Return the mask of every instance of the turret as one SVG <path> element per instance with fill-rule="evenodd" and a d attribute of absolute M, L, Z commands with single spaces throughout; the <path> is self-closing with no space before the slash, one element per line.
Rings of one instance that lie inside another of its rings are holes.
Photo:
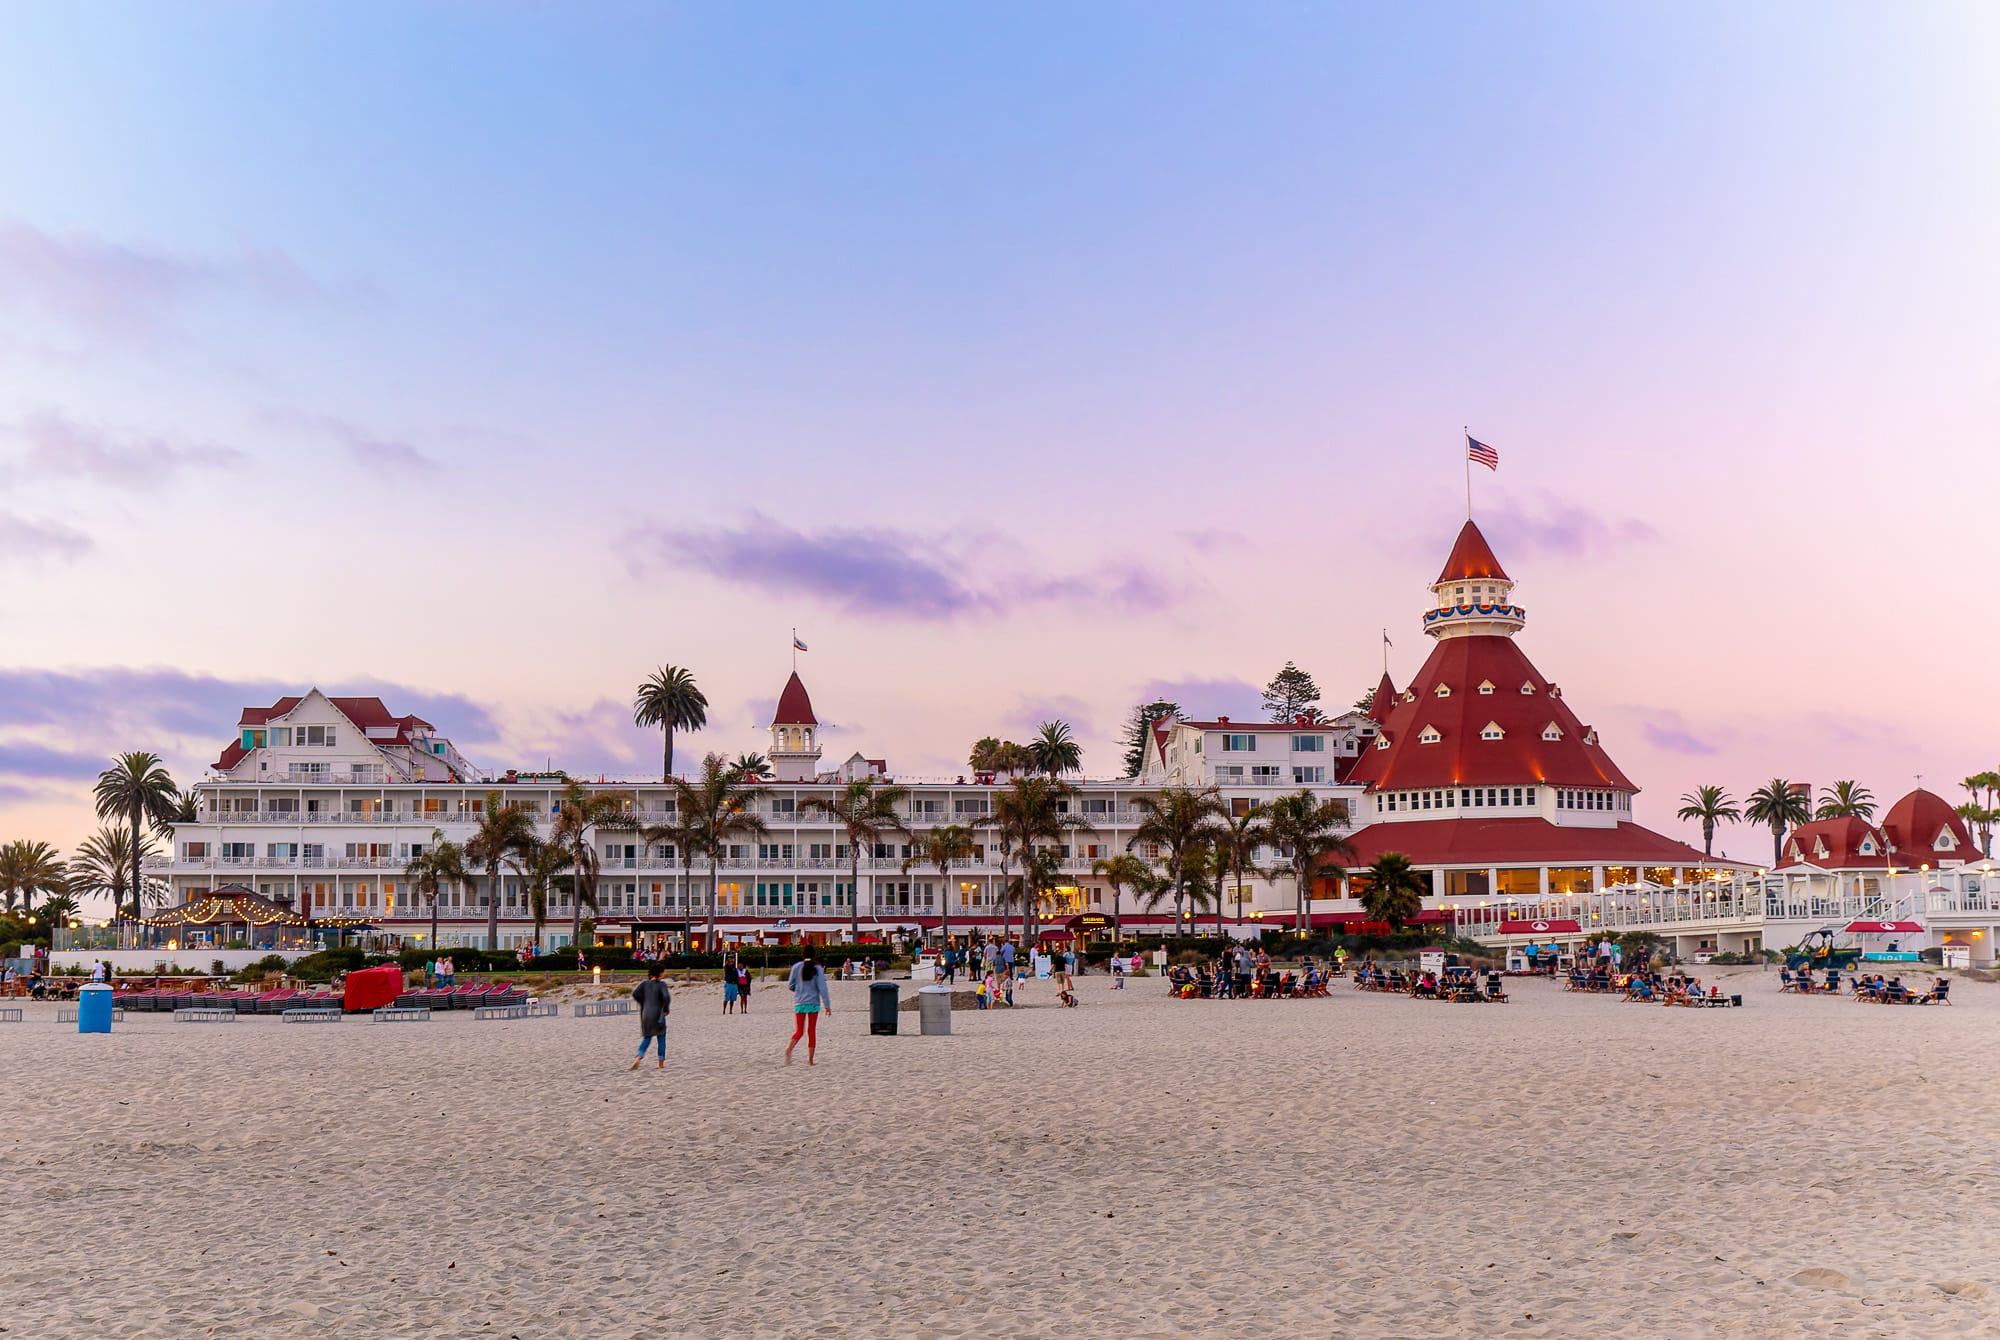
<path fill-rule="evenodd" d="M 821 751 L 817 738 L 817 723 L 809 696 L 797 672 L 793 671 L 779 698 L 770 729 L 772 740 L 769 756 L 775 778 L 782 782 L 812 781 L 817 775 Z"/>
<path fill-rule="evenodd" d="M 1511 636 L 1525 625 L 1525 610 L 1512 603 L 1512 583 L 1476 525 L 1470 519 L 1464 525 L 1437 580 L 1430 587 L 1436 604 L 1424 614 L 1424 629 L 1430 636 L 1442 640 L 1462 636 L 1485 635 Z"/>

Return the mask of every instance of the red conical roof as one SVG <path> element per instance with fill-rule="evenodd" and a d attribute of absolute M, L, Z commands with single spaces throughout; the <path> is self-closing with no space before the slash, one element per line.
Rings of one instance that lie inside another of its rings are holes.
<path fill-rule="evenodd" d="M 1510 581 L 1480 530 L 1469 518 L 1459 533 L 1441 573 L 1434 585 L 1452 581 L 1476 579 L 1495 579 Z"/>
<path fill-rule="evenodd" d="M 1395 705 L 1396 691 L 1386 669 L 1371 698 L 1367 715 L 1378 723 L 1385 722 L 1391 709 Z"/>
<path fill-rule="evenodd" d="M 1937 863 L 1942 859 L 1959 860 L 1977 859 L 1982 854 L 1973 843 L 1966 826 L 1947 801 L 1927 789 L 1920 788 L 1899 799 L 1887 812 L 1881 825 L 1896 848 L 1896 855 L 1904 864 Z M 1952 836 L 1940 845 L 1941 835 L 1948 832 Z"/>
<path fill-rule="evenodd" d="M 800 725 L 817 726 L 817 722 L 808 693 L 797 672 L 793 671 L 784 688 L 778 701 L 772 725 Z"/>

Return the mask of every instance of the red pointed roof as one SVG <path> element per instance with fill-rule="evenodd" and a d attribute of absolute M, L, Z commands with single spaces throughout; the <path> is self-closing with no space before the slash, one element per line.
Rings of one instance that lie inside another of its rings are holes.
<path fill-rule="evenodd" d="M 1916 861 L 1886 851 L 1883 835 L 1871 823 L 1858 817 L 1849 816 L 1808 822 L 1794 829 L 1785 835 L 1779 869 L 1804 864 L 1826 869 L 1884 868 L 1891 864 L 1913 865 Z M 1873 846 L 1872 854 L 1863 854 L 1860 849 L 1865 841 Z M 1825 851 L 1824 857 L 1818 854 L 1822 847 Z"/>
<path fill-rule="evenodd" d="M 797 672 L 793 671 L 784 688 L 778 701 L 772 723 L 774 725 L 800 725 L 817 726 L 817 722 L 808 693 Z"/>
<path fill-rule="evenodd" d="M 1474 522 L 1468 519 L 1459 533 L 1436 584 L 1459 580 L 1496 578 L 1505 581 L 1510 581 L 1483 535 Z"/>
<path fill-rule="evenodd" d="M 1379 724 L 1385 721 L 1391 709 L 1395 704 L 1397 695 L 1392 681 L 1387 671 L 1385 670 L 1371 698 L 1367 715 Z"/>
<path fill-rule="evenodd" d="M 1438 642 L 1404 695 L 1396 695 L 1375 744 L 1365 747 L 1347 779 L 1377 791 L 1497 784 L 1541 784 L 1566 787 L 1637 789 L 1591 737 L 1591 733 L 1509 636 L 1485 635 L 1450 638 Z M 1500 727 L 1502 739 L 1481 738 L 1489 723 Z M 1426 745 L 1421 738 L 1427 728 L 1434 728 L 1442 739 Z M 1559 738 L 1543 739 L 1552 723 Z M 1478 691 L 1483 682 L 1494 686 L 1488 695 Z M 1449 696 L 1437 696 L 1440 684 L 1450 688 Z"/>

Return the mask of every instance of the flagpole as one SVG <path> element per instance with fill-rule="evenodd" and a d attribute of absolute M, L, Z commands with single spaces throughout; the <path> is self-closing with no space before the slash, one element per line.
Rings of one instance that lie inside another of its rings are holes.
<path fill-rule="evenodd" d="M 796 672 L 797 644 L 796 629 L 795 626 L 792 630 L 791 660 L 792 670 Z"/>
<path fill-rule="evenodd" d="M 1471 457 L 1469 431 L 1469 424 L 1462 429 L 1465 440 L 1464 447 L 1467 514 L 1468 523 L 1472 518 L 1472 495 L 1470 483 L 1470 469 Z"/>

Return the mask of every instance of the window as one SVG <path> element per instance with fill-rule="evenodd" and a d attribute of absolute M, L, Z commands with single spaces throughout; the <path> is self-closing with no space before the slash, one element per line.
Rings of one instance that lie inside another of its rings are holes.
<path fill-rule="evenodd" d="M 1314 785 L 1323 784 L 1325 780 L 1325 770 L 1323 766 L 1313 766 L 1311 767 L 1293 767 L 1292 772 L 1292 777 L 1294 784 L 1303 785 Z"/>
<path fill-rule="evenodd" d="M 336 728 L 332 726 L 306 726 L 298 728 L 298 743 L 302 745 L 332 747 L 337 744 Z"/>
<path fill-rule="evenodd" d="M 1387 750 L 1390 746 L 1390 740 L 1386 733 L 1382 733 L 1377 736 L 1375 747 L 1379 750 Z"/>
<path fill-rule="evenodd" d="M 1324 736 L 1316 735 L 1293 735 L 1291 743 L 1293 752 L 1325 752 L 1326 740 Z"/>
<path fill-rule="evenodd" d="M 1560 727 L 1552 721 L 1546 725 L 1541 737 L 1544 741 L 1557 741 L 1563 738 Z"/>
<path fill-rule="evenodd" d="M 1495 690 L 1493 683 L 1489 680 L 1481 682 L 1478 688 L 1478 693 L 1482 696 L 1491 696 Z"/>
<path fill-rule="evenodd" d="M 268 730 L 267 735 L 270 744 L 274 746 L 290 746 L 292 732 L 290 727 L 275 727 Z"/>
<path fill-rule="evenodd" d="M 1490 721 L 1481 729 L 1480 738 L 1487 741 L 1496 741 L 1504 739 L 1505 731 L 1495 722 Z"/>
<path fill-rule="evenodd" d="M 988 810 L 988 802 L 983 796 L 974 798 L 959 798 L 954 800 L 954 815 L 984 815 Z"/>
<path fill-rule="evenodd" d="M 1520 692 L 1524 695 L 1533 695 L 1536 691 L 1532 681 L 1527 681 L 1521 685 Z"/>
<path fill-rule="evenodd" d="M 771 800 L 771 813 L 775 816 L 793 816 L 796 812 L 796 802 L 794 798 L 788 797 L 778 797 Z"/>
<path fill-rule="evenodd" d="M 1250 768 L 1251 779 L 1254 783 L 1267 784 L 1276 784 L 1280 777 L 1280 769 L 1275 765 L 1261 765 Z"/>
<path fill-rule="evenodd" d="M 208 842 L 202 842 L 187 842 L 184 846 L 184 859 L 191 861 L 200 861 L 208 858 Z"/>
<path fill-rule="evenodd" d="M 1439 683 L 1434 690 L 1434 695 L 1441 699 L 1450 697 L 1452 692 L 1449 686 L 1443 683 Z"/>
<path fill-rule="evenodd" d="M 1223 739 L 1223 748 L 1225 752 L 1256 752 L 1256 738 L 1253 734 L 1244 734 L 1224 734 Z"/>
<path fill-rule="evenodd" d="M 1433 726 L 1426 726 L 1418 737 L 1419 743 L 1427 745 L 1438 743 L 1442 738 L 1441 733 Z"/>

